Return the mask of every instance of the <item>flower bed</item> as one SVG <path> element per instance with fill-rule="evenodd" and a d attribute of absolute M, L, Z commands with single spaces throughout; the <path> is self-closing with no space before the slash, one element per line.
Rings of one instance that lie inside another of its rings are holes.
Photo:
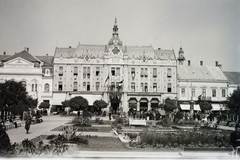
<path fill-rule="evenodd" d="M 144 132 L 139 134 L 141 140 L 136 143 L 135 144 L 133 140 L 129 145 L 132 147 L 141 148 L 183 148 L 187 147 L 192 148 L 196 147 L 197 148 L 203 148 L 226 147 L 230 147 L 229 138 L 229 134 L 227 133 L 210 133 L 213 131 L 209 131 L 206 130 L 199 132 L 192 132 L 186 131 L 170 133 L 164 132 L 166 133 L 160 132 Z"/>

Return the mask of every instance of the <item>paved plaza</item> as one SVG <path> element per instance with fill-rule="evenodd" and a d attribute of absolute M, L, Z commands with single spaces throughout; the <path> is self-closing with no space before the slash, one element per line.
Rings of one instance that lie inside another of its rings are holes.
<path fill-rule="evenodd" d="M 64 155 L 64 157 L 68 157 L 68 158 L 72 157 L 85 158 L 100 158 L 104 159 L 106 158 L 110 159 L 123 158 L 128 158 L 149 159 L 147 158 L 156 159 L 236 159 L 232 157 L 230 152 L 226 151 L 221 152 L 217 151 L 209 152 L 211 151 L 201 152 L 181 151 L 179 152 L 173 151 L 145 152 L 140 151 L 128 152 L 104 151 L 106 152 L 98 151 L 74 151 L 74 152 L 68 155 Z M 36 124 L 31 125 L 30 132 L 29 134 L 26 134 L 26 131 L 24 127 L 24 124 L 20 127 L 8 130 L 7 131 L 7 132 L 12 143 L 17 142 L 15 143 L 20 143 L 24 139 L 28 138 L 30 140 L 39 136 L 40 135 L 46 135 L 62 133 L 61 131 L 50 131 L 53 129 L 61 125 L 63 125 L 69 122 L 74 118 L 72 117 L 62 117 L 58 115 L 51 115 L 49 116 L 44 116 L 42 117 L 44 122 Z M 98 137 L 104 136 L 111 137 L 115 137 L 118 138 L 111 132 L 109 133 L 105 133 L 103 134 L 99 133 Z M 225 129 L 231 129 L 233 128 L 228 128 L 226 126 Z M 221 128 L 224 128 L 222 125 Z M 88 133 L 88 135 L 90 134 L 92 133 Z"/>

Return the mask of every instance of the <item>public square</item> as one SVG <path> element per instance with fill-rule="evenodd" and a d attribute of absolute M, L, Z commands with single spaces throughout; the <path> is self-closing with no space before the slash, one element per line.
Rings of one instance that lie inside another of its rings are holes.
<path fill-rule="evenodd" d="M 160 150 L 151 151 L 147 150 L 145 151 L 141 150 L 137 151 L 123 151 L 125 152 L 117 151 L 97 151 L 99 150 L 93 151 L 83 151 L 77 150 L 69 154 L 65 154 L 59 157 L 70 158 L 90 158 L 111 159 L 122 158 L 126 159 L 131 158 L 144 159 L 148 158 L 153 159 L 231 159 L 235 158 L 231 156 L 231 152 L 227 151 L 203 151 L 205 152 L 197 151 L 172 151 L 171 149 L 162 151 Z M 62 125 L 65 125 L 70 122 L 73 118 L 72 116 L 67 117 L 63 117 L 59 115 L 51 115 L 47 116 L 42 116 L 44 122 L 31 125 L 30 129 L 29 134 L 26 134 L 26 130 L 24 128 L 24 124 L 20 127 L 7 130 L 7 135 L 8 133 L 11 143 L 20 143 L 22 140 L 27 138 L 31 140 L 42 135 L 61 134 L 61 131 L 51 131 L 55 128 Z M 111 130 L 108 134 L 94 133 L 93 131 L 92 135 L 96 134 L 100 137 L 113 137 L 118 138 Z M 230 130 L 233 130 L 233 127 L 219 126 L 219 128 Z M 107 117 L 101 117 L 101 119 L 108 120 Z M 92 134 L 88 132 L 87 135 Z M 57 156 L 52 156 L 55 157 Z"/>

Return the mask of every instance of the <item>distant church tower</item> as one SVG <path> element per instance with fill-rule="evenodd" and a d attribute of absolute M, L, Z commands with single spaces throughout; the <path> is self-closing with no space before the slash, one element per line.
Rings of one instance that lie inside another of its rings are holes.
<path fill-rule="evenodd" d="M 178 57 L 179 65 L 183 65 L 183 63 L 185 60 L 184 52 L 181 46 L 180 49 L 178 53 L 180 55 Z"/>

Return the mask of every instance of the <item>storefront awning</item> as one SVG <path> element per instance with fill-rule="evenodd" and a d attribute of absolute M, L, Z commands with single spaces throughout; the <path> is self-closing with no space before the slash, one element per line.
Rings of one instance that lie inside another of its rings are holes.
<path fill-rule="evenodd" d="M 226 108 L 221 104 L 212 104 L 212 109 L 213 111 L 217 111 L 226 110 Z"/>
<path fill-rule="evenodd" d="M 62 105 L 62 103 L 60 103 L 66 100 L 66 93 L 53 93 L 53 96 L 52 105 Z"/>
<path fill-rule="evenodd" d="M 135 99 L 131 99 L 130 98 L 129 103 L 137 103 L 137 100 Z"/>
<path fill-rule="evenodd" d="M 140 102 L 145 103 L 149 102 L 146 100 L 148 99 L 143 98 L 145 99 L 141 99 Z"/>
<path fill-rule="evenodd" d="M 190 110 L 190 104 L 180 104 L 181 109 L 184 110 Z"/>
<path fill-rule="evenodd" d="M 180 104 L 181 109 L 184 110 L 190 110 L 190 104 Z M 200 111 L 201 110 L 199 105 L 198 104 L 194 104 L 194 110 L 196 111 Z"/>
<path fill-rule="evenodd" d="M 160 102 L 156 99 L 152 99 L 151 102 L 152 103 L 158 103 Z"/>
<path fill-rule="evenodd" d="M 89 105 L 93 105 L 94 101 L 99 100 L 103 99 L 102 98 L 102 95 L 98 95 L 86 94 L 71 94 L 71 98 L 78 96 L 82 96 L 82 97 L 87 99 L 89 103 Z"/>

